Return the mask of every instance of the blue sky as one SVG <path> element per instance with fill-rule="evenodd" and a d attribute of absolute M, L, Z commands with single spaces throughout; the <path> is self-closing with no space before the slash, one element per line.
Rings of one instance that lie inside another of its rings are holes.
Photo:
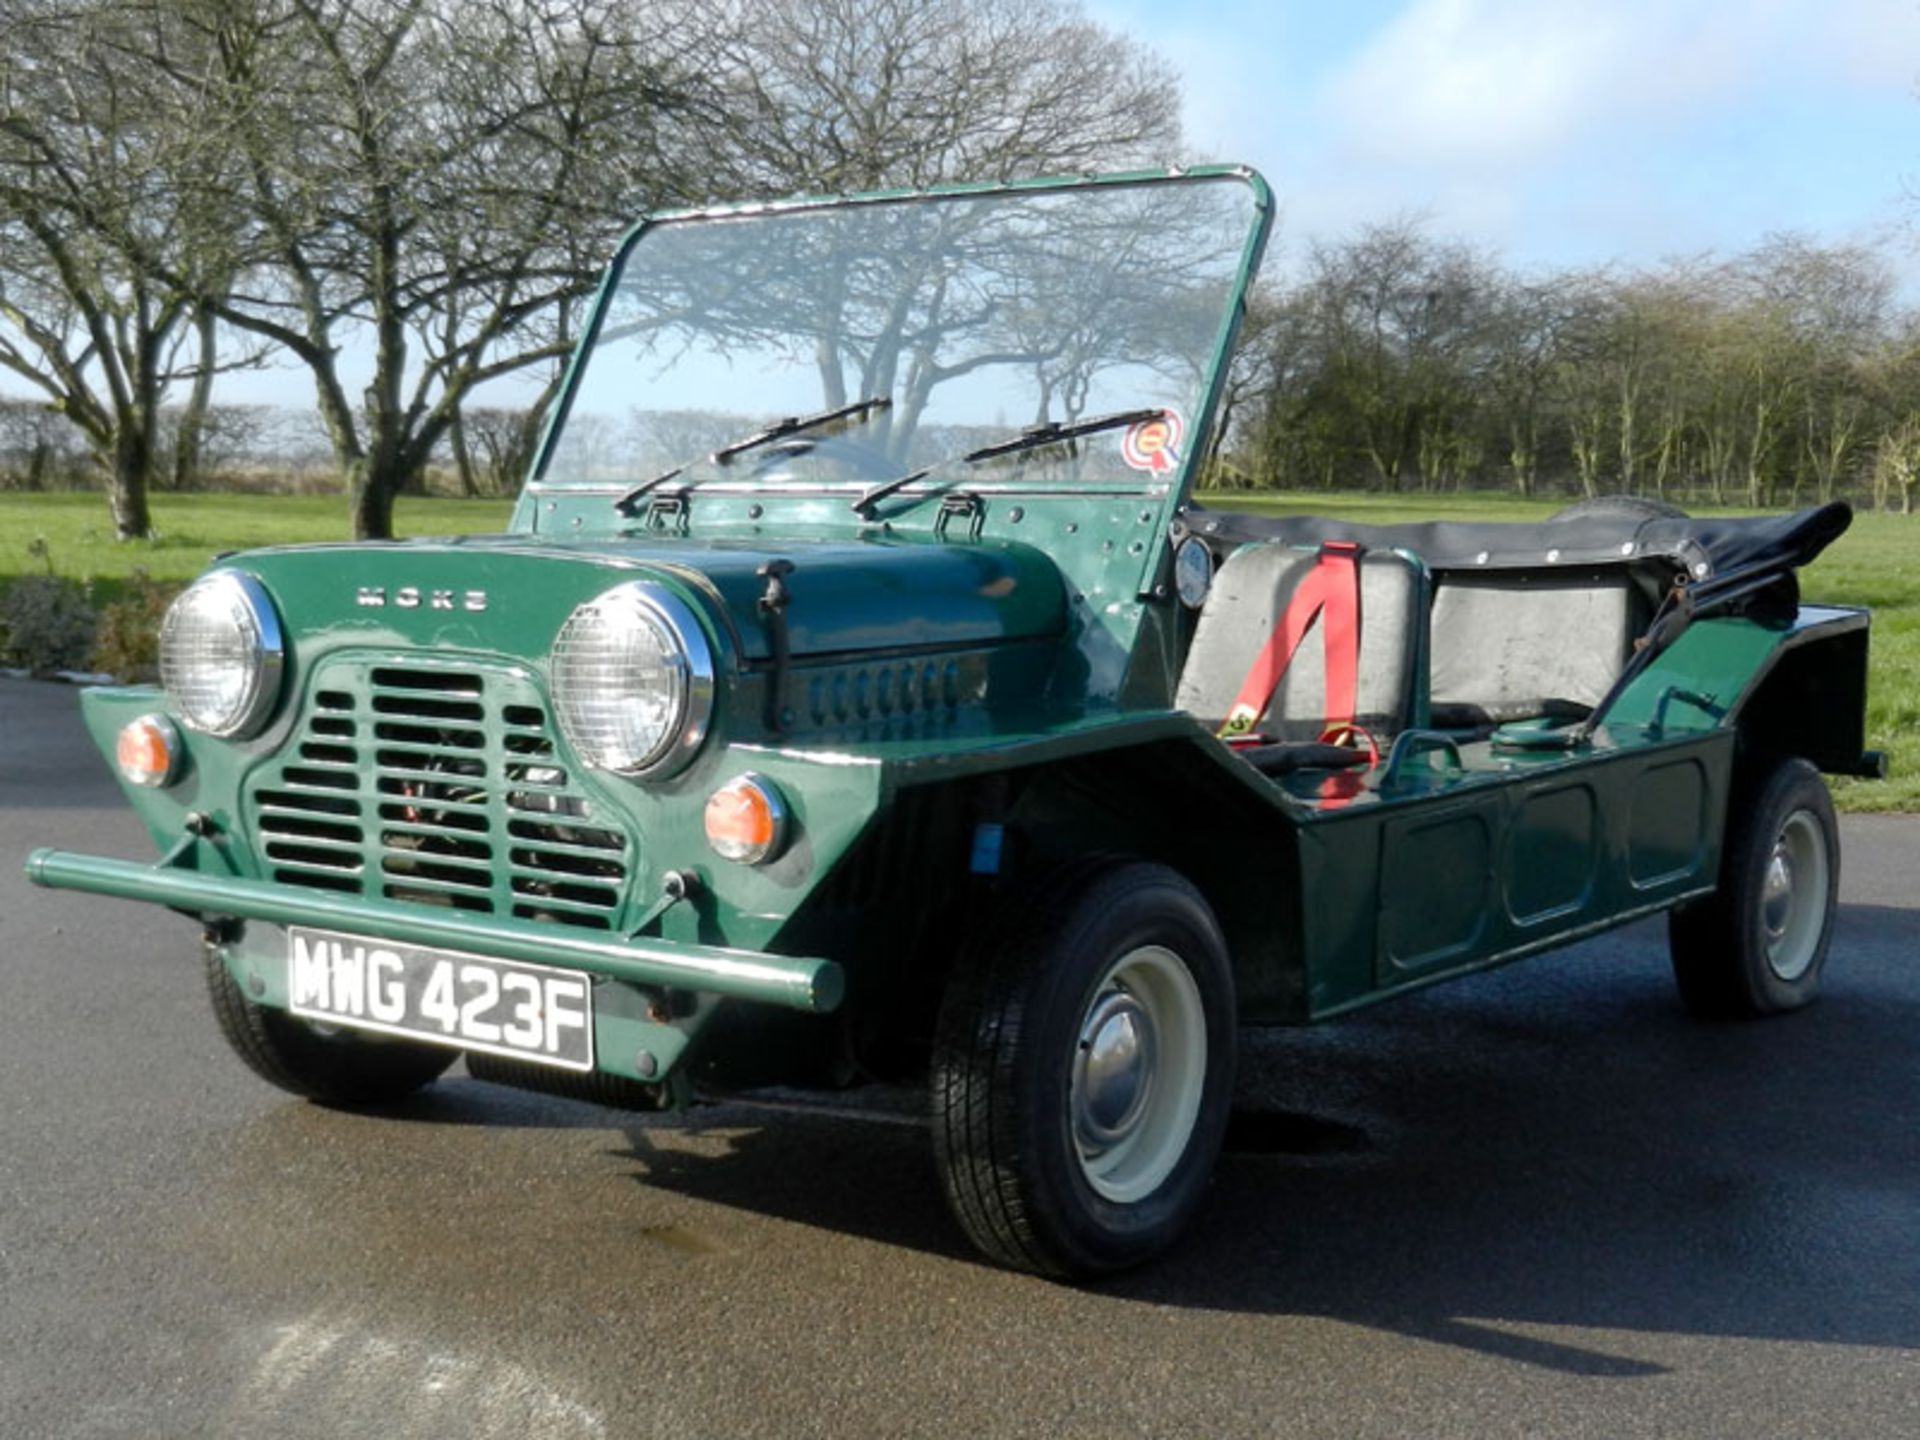
<path fill-rule="evenodd" d="M 1909 299 L 1920 299 L 1920 264 L 1907 194 L 1920 186 L 1920 0 L 1244 0 L 1086 0 L 1089 15 L 1154 47 L 1183 75 L 1188 137 L 1195 154 L 1254 163 L 1276 187 L 1285 210 L 1279 245 L 1268 266 L 1296 259 L 1308 238 L 1335 238 L 1360 224 L 1409 212 L 1427 215 L 1434 233 L 1490 245 L 1520 267 L 1655 262 L 1664 256 L 1741 250 L 1771 231 L 1798 230 L 1828 241 L 1885 240 Z"/>
<path fill-rule="evenodd" d="M 1435 235 L 1482 244 L 1520 268 L 1656 263 L 1664 257 L 1741 251 L 1773 231 L 1799 231 L 1828 242 L 1879 242 L 1896 267 L 1907 302 L 1920 305 L 1920 153 L 1920 0 L 1135 0 L 1083 0 L 1090 15 L 1158 52 L 1181 74 L 1191 158 L 1251 162 L 1273 182 L 1284 210 L 1268 273 L 1296 265 L 1309 240 L 1338 238 L 1366 222 L 1422 214 Z M 305 375 L 280 367 L 222 380 L 221 399 L 303 404 L 312 397 Z M 21 386 L 0 376 L 0 394 Z"/>

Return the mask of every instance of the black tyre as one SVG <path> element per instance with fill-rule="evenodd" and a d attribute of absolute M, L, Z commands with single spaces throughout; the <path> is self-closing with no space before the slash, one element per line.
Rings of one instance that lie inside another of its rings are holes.
<path fill-rule="evenodd" d="M 943 1002 L 932 1061 L 935 1153 L 951 1209 L 975 1246 L 1000 1265 L 1057 1277 L 1088 1277 L 1139 1264 L 1170 1245 L 1191 1216 L 1210 1177 L 1228 1118 L 1236 1038 L 1233 984 L 1224 940 L 1211 910 L 1191 884 L 1161 865 L 1106 859 L 1069 867 L 1028 890 L 966 947 Z"/>
<path fill-rule="evenodd" d="M 1665 518 L 1689 518 L 1684 510 L 1665 501 L 1632 495 L 1608 495 L 1584 499 L 1553 514 L 1549 521 L 1558 521 L 1594 517 L 1632 518 L 1641 520 Z"/>
<path fill-rule="evenodd" d="M 1705 1019 L 1746 1018 L 1793 1011 L 1816 999 L 1826 961 L 1837 901 L 1839 844 L 1832 803 L 1821 774 L 1804 759 L 1787 759 L 1756 776 L 1731 802 L 1717 892 L 1670 913 L 1669 928 L 1672 963 L 1682 1002 L 1694 1016 Z"/>
<path fill-rule="evenodd" d="M 319 1028 L 289 1014 L 253 1003 L 242 993 L 215 947 L 205 947 L 205 975 L 218 1029 L 241 1060 L 261 1078 L 295 1095 L 342 1107 L 371 1106 L 393 1102 L 429 1084 L 449 1067 L 458 1054 L 450 1049 Z"/>

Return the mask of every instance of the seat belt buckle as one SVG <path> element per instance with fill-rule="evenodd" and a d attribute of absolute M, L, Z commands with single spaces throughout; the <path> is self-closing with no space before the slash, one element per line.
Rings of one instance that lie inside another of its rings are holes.
<path fill-rule="evenodd" d="M 1259 711 L 1249 704 L 1243 702 L 1235 704 L 1221 728 L 1216 732 L 1218 737 L 1230 743 L 1250 737 L 1259 718 Z"/>

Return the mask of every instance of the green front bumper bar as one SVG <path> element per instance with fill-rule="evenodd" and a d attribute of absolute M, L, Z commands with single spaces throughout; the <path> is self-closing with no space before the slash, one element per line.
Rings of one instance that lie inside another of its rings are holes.
<path fill-rule="evenodd" d="M 483 956 L 535 964 L 562 964 L 631 984 L 692 990 L 814 1013 L 834 1011 L 844 995 L 844 973 L 836 963 L 824 959 L 789 957 L 656 940 L 603 939 L 553 926 L 506 917 L 474 916 L 355 897 L 345 898 L 266 882 L 43 849 L 31 853 L 24 868 L 32 883 L 160 904 L 206 916 L 262 920 L 278 924 L 322 927 L 389 941 L 466 951 Z"/>

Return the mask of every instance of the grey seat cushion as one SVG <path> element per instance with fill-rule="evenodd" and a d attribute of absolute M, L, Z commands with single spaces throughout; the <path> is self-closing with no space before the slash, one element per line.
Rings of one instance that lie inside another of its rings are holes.
<path fill-rule="evenodd" d="M 1627 660 L 1635 633 L 1636 597 L 1625 574 L 1580 577 L 1442 576 L 1434 591 L 1431 627 L 1432 661 L 1431 691 L 1436 706 L 1471 706 L 1498 720 L 1540 713 L 1542 701 L 1561 701 L 1591 707 L 1601 699 Z"/>
<path fill-rule="evenodd" d="M 1176 694 L 1176 705 L 1214 726 L 1224 720 L 1299 585 L 1317 563 L 1318 551 L 1283 545 L 1254 545 L 1235 551 L 1220 568 L 1201 613 Z M 1420 672 L 1425 662 L 1428 586 L 1423 566 L 1397 552 L 1366 552 L 1360 559 L 1360 615 L 1356 722 L 1380 737 L 1415 724 Z M 1315 619 L 1283 674 L 1259 731 L 1282 740 L 1316 740 L 1327 728 L 1325 642 L 1321 622 Z"/>

